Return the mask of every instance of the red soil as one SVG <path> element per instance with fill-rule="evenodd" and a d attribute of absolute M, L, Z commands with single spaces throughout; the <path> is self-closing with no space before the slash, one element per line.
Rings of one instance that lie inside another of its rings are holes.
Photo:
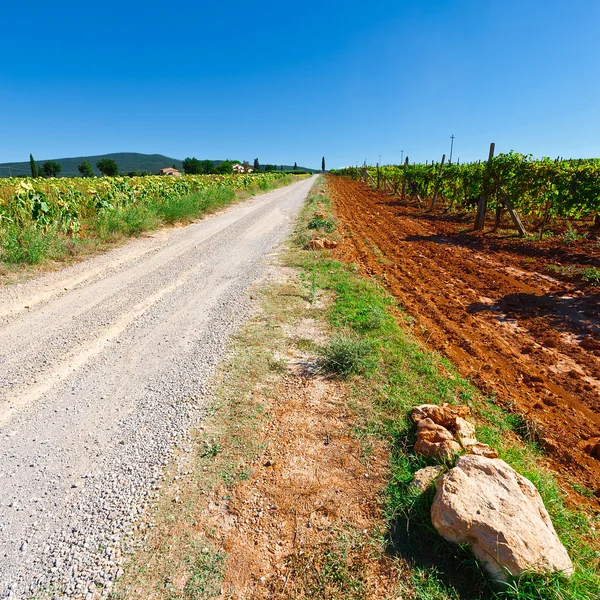
<path fill-rule="evenodd" d="M 600 254 L 596 243 L 584 242 L 568 246 L 555 242 L 540 243 L 493 235 L 474 234 L 460 218 L 425 214 L 424 210 L 345 178 L 329 176 L 328 183 L 344 240 L 333 253 L 344 261 L 358 264 L 363 273 L 379 277 L 420 327 L 413 330 L 425 342 L 450 358 L 464 376 L 503 405 L 513 408 L 532 424 L 556 469 L 567 482 L 570 477 L 593 489 L 600 498 L 600 292 L 596 289 L 559 281 L 543 273 L 548 263 L 600 266 Z"/>

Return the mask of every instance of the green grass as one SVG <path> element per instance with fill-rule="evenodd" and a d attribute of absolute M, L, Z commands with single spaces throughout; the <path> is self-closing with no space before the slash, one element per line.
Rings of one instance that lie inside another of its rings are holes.
<path fill-rule="evenodd" d="M 171 594 L 169 597 L 188 600 L 210 600 L 218 596 L 220 592 L 225 566 L 226 555 L 221 552 L 215 552 L 208 548 L 200 548 L 199 544 L 194 544 L 195 555 L 193 559 L 189 559 L 189 563 L 191 574 L 186 584 L 182 595 L 178 594 Z"/>
<path fill-rule="evenodd" d="M 354 432 L 368 443 L 369 436 L 384 439 L 391 448 L 390 480 L 385 495 L 388 554 L 406 559 L 414 568 L 412 584 L 416 598 L 441 600 L 476 599 L 586 600 L 600 597 L 599 544 L 591 529 L 593 519 L 598 527 L 598 518 L 566 506 L 564 495 L 553 477 L 544 469 L 542 453 L 534 427 L 518 416 L 498 406 L 462 378 L 448 360 L 426 349 L 410 334 L 410 319 L 403 318 L 402 310 L 377 282 L 357 276 L 354 266 L 334 261 L 327 252 L 302 251 L 308 234 L 308 223 L 315 210 L 332 211 L 326 199 L 316 194 L 310 196 L 293 240 L 294 249 L 289 258 L 290 265 L 302 269 L 321 293 L 331 295 L 334 299 L 328 314 L 329 322 L 338 332 L 321 352 L 327 357 L 337 357 L 340 374 L 348 377 L 357 398 L 370 398 L 372 403 L 356 402 L 359 418 Z M 412 450 L 416 437 L 415 427 L 409 419 L 410 410 L 416 403 L 468 403 L 478 427 L 478 439 L 497 448 L 502 458 L 536 485 L 552 518 L 553 522 L 575 565 L 575 574 L 568 580 L 556 574 L 548 577 L 528 575 L 499 588 L 492 585 L 469 550 L 444 541 L 431 525 L 430 508 L 434 492 L 416 493 L 410 486 L 414 473 L 431 462 L 414 454 Z M 369 368 L 353 368 L 355 355 L 369 362 Z"/>
<path fill-rule="evenodd" d="M 329 233 L 335 230 L 336 226 L 335 222 L 324 218 L 315 216 L 309 221 L 307 225 L 308 229 L 322 230 L 325 232 Z"/>

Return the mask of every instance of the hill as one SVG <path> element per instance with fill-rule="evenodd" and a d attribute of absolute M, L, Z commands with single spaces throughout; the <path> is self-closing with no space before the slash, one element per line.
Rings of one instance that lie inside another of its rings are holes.
<path fill-rule="evenodd" d="M 101 175 L 95 164 L 102 159 L 113 159 L 117 164 L 121 173 L 126 174 L 133 171 L 145 171 L 156 174 L 162 168 L 174 166 L 182 171 L 182 160 L 158 154 L 126 153 L 114 153 L 102 155 L 66 158 L 35 160 L 39 170 L 46 160 L 55 160 L 62 166 L 61 177 L 70 177 L 79 176 L 78 165 L 87 160 L 92 166 L 96 175 Z M 21 162 L 0 163 L 0 177 L 19 176 L 29 176 L 31 173 L 29 160 Z M 298 166 L 297 169 L 311 172 L 314 170 Z M 284 170 L 292 170 L 293 166 L 283 165 Z M 214 160 L 217 165 L 223 160 Z"/>
<path fill-rule="evenodd" d="M 35 160 L 39 169 L 46 160 L 55 160 L 62 166 L 61 177 L 68 177 L 79 176 L 78 165 L 87 160 L 92 166 L 96 175 L 101 174 L 96 167 L 96 163 L 102 159 L 113 159 L 117 164 L 121 173 L 127 173 L 133 171 L 148 171 L 156 174 L 161 168 L 175 166 L 181 170 L 183 161 L 158 154 L 124 153 L 113 153 L 103 155 L 68 158 Z M 29 160 L 22 162 L 6 163 L 0 164 L 0 177 L 24 175 L 31 175 Z"/>

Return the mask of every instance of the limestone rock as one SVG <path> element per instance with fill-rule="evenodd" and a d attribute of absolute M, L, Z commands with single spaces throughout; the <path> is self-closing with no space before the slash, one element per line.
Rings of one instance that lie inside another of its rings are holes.
<path fill-rule="evenodd" d="M 506 581 L 509 575 L 518 576 L 527 570 L 539 572 L 561 572 L 567 576 L 573 573 L 572 563 L 564 547 L 558 538 L 549 516 L 537 491 L 531 482 L 517 473 L 505 461 L 472 455 L 463 455 L 458 460 L 455 467 L 436 481 L 436 494 L 431 510 L 431 516 L 434 527 L 446 539 L 452 542 L 469 544 L 476 557 L 480 560 L 487 572 L 496 580 Z"/>
<path fill-rule="evenodd" d="M 467 421 L 461 417 L 456 417 L 454 426 L 452 429 L 455 437 L 465 448 L 477 444 L 476 434 L 474 425 Z"/>
<path fill-rule="evenodd" d="M 414 407 L 411 416 L 414 422 L 418 422 L 423 419 L 429 418 L 439 425 L 452 429 L 455 425 L 457 416 L 464 419 L 469 413 L 469 408 L 463 405 L 453 406 L 447 404 L 439 405 L 426 404 Z"/>
<path fill-rule="evenodd" d="M 421 469 L 416 472 L 414 476 L 414 480 L 412 481 L 411 486 L 423 492 L 427 490 L 444 471 L 444 467 L 440 466 L 430 466 Z"/>
<path fill-rule="evenodd" d="M 309 249 L 330 249 L 338 247 L 338 242 L 330 240 L 326 238 L 316 238 L 309 241 L 306 247 Z"/>
<path fill-rule="evenodd" d="M 481 456 L 488 458 L 498 458 L 498 453 L 496 449 L 492 448 L 488 445 L 480 442 L 475 443 L 470 445 L 467 448 L 468 453 L 471 454 Z"/>
<path fill-rule="evenodd" d="M 442 426 L 435 423 L 429 418 L 424 418 L 419 421 L 417 425 L 417 440 L 414 447 L 414 451 L 425 456 L 443 459 L 450 459 L 456 453 L 461 451 L 461 447 L 454 439 L 452 433 Z"/>

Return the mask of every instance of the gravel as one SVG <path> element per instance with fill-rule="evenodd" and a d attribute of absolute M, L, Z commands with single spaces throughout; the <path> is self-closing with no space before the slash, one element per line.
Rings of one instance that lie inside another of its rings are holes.
<path fill-rule="evenodd" d="M 229 339 L 248 316 L 252 303 L 247 288 L 262 275 L 267 258 L 286 237 L 314 179 L 308 179 L 251 199 L 188 227 L 161 231 L 64 270 L 0 290 L 0 598 L 107 598 L 125 555 L 131 548 L 134 530 L 152 526 L 145 514 L 159 488 L 163 469 L 174 449 L 190 452 L 189 431 L 202 418 L 210 401 L 209 378 L 226 350 Z"/>

